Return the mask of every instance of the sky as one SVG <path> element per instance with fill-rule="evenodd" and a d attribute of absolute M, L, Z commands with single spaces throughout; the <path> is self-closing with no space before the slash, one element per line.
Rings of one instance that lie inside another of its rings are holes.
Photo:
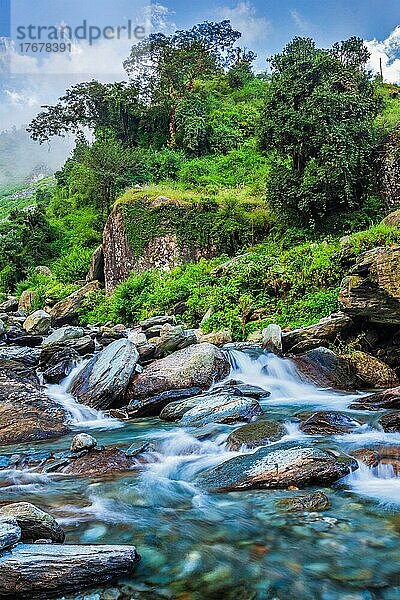
<path fill-rule="evenodd" d="M 40 110 L 41 105 L 54 103 L 67 87 L 75 83 L 96 78 L 104 82 L 125 79 L 122 63 L 127 56 L 133 42 L 122 29 L 121 39 L 105 39 L 103 35 L 90 45 L 87 34 L 85 40 L 73 38 L 70 50 L 61 52 L 24 53 L 19 44 L 37 42 L 37 26 L 49 27 L 62 24 L 76 28 L 86 20 L 86 27 L 101 28 L 108 26 L 127 28 L 129 20 L 132 28 L 141 27 L 140 36 L 158 30 L 168 34 L 176 29 L 183 29 L 206 20 L 211 21 L 230 19 L 234 28 L 243 32 L 239 44 L 257 52 L 256 70 L 262 71 L 267 68 L 266 58 L 277 52 L 295 36 L 306 36 L 314 38 L 319 46 L 328 47 L 333 43 L 355 35 L 364 39 L 371 53 L 370 68 L 377 73 L 382 58 L 384 80 L 400 83 L 400 0 L 218 0 L 159 0 L 150 5 L 147 0 L 7 0 L 0 0 L 0 131 L 25 124 Z M 10 66 L 1 71 L 2 38 L 12 56 Z M 36 27 L 33 37 L 27 35 L 29 25 Z M 47 30 L 39 40 L 49 42 Z"/>

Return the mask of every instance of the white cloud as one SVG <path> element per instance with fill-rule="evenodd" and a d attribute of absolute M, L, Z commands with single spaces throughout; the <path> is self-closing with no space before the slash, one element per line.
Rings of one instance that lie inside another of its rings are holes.
<path fill-rule="evenodd" d="M 290 11 L 290 13 L 291 17 L 294 22 L 295 26 L 301 31 L 299 32 L 305 33 L 309 32 L 311 29 L 311 23 L 298 11 L 294 9 Z"/>
<path fill-rule="evenodd" d="M 380 72 L 380 64 L 382 64 L 383 77 L 385 82 L 394 83 L 400 83 L 400 26 L 397 26 L 385 40 L 381 41 L 375 39 L 364 42 L 371 55 L 371 57 L 367 66 L 373 72 L 379 74 Z"/>
<path fill-rule="evenodd" d="M 255 46 L 263 41 L 272 28 L 270 21 L 266 17 L 258 15 L 255 6 L 247 0 L 239 1 L 235 7 L 220 7 L 215 10 L 215 14 L 217 18 L 223 20 L 227 19 L 230 20 L 233 28 L 238 30 L 243 34 L 239 42 L 241 46 L 246 46 L 250 47 Z"/>

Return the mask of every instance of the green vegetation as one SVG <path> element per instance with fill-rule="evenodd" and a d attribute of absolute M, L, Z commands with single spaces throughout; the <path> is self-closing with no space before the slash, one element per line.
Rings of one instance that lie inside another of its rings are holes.
<path fill-rule="evenodd" d="M 35 290 L 35 306 L 43 306 L 46 299 L 60 299 L 72 291 L 88 270 L 91 254 L 101 241 L 103 225 L 113 206 L 123 213 L 128 241 L 137 258 L 153 238 L 171 232 L 194 259 L 198 250 L 210 258 L 178 267 L 169 272 L 153 270 L 132 276 L 107 299 L 102 291 L 91 294 L 81 314 L 82 323 L 133 322 L 160 312 L 175 312 L 181 320 L 196 328 L 208 310 L 212 313 L 203 326 L 207 330 L 229 327 L 238 339 L 273 321 L 287 328 L 310 324 L 336 310 L 339 282 L 359 253 L 374 246 L 400 243 L 399 231 L 379 224 L 385 211 L 381 201 L 379 156 L 383 140 L 400 124 L 400 89 L 372 78 L 364 67 L 369 56 L 361 40 L 353 38 L 322 51 L 308 38 L 296 38 L 271 60 L 271 75 L 253 73 L 254 53 L 236 46 L 240 36 L 227 21 L 202 24 L 170 36 L 154 33 L 133 48 L 125 63 L 129 81 L 103 84 L 94 80 L 69 88 L 56 105 L 46 107 L 28 126 L 33 139 L 42 143 L 56 136 L 76 135 L 76 146 L 61 170 L 55 173 L 55 186 L 37 189 L 31 211 L 13 211 L 0 231 L 0 292 Z M 50 266 L 53 275 L 47 278 L 33 271 L 39 263 Z M 6 198 L 2 205 L 4 213 L 12 207 Z M 93 134 L 89 142 L 84 136 L 89 128 Z M 154 202 L 158 196 L 167 197 L 161 203 Z"/>

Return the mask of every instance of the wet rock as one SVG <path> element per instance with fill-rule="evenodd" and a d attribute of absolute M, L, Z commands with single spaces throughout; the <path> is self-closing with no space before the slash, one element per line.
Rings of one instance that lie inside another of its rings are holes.
<path fill-rule="evenodd" d="M 89 362 L 78 374 L 71 386 L 71 393 L 82 403 L 97 409 L 107 409 L 117 402 L 123 403 L 125 392 L 135 371 L 139 356 L 135 346 L 128 339 L 121 339 L 112 343 L 92 358 Z"/>
<path fill-rule="evenodd" d="M 221 395 L 214 395 L 199 400 L 194 406 L 184 413 L 179 422 L 180 425 L 192 427 L 193 426 L 202 426 L 211 423 L 223 423 L 230 424 L 240 422 L 248 422 L 264 413 L 259 404 L 255 399 L 242 396 L 231 396 L 228 394 Z"/>
<path fill-rule="evenodd" d="M 104 274 L 104 255 L 102 246 L 99 246 L 94 252 L 91 259 L 91 263 L 88 274 L 87 273 L 86 280 L 87 282 L 98 281 L 104 283 L 105 279 Z"/>
<path fill-rule="evenodd" d="M 350 454 L 357 460 L 365 464 L 370 467 L 374 467 L 378 465 L 378 456 L 377 452 L 371 449 L 363 448 L 354 450 Z"/>
<path fill-rule="evenodd" d="M 43 370 L 49 366 L 53 366 L 65 359 L 69 355 L 73 356 L 77 354 L 81 356 L 85 356 L 94 352 L 95 348 L 95 341 L 89 336 L 87 335 L 77 339 L 71 339 L 59 344 L 51 344 L 53 345 L 43 347 L 40 356 L 40 364 Z"/>
<path fill-rule="evenodd" d="M 155 358 L 162 358 L 171 354 L 176 351 L 197 343 L 197 338 L 195 332 L 192 330 L 184 330 L 181 325 L 173 326 L 167 323 L 168 324 L 163 325 L 160 331 L 160 334 L 156 341 L 154 354 Z"/>
<path fill-rule="evenodd" d="M 400 383 L 395 371 L 382 361 L 375 357 L 360 351 L 354 351 L 349 358 L 350 361 L 361 381 L 369 388 L 387 388 L 396 387 Z"/>
<path fill-rule="evenodd" d="M 34 300 L 36 296 L 36 292 L 35 292 L 31 290 L 26 290 L 24 291 L 23 291 L 20 297 L 18 305 L 18 310 L 27 313 L 31 311 L 32 305 Z"/>
<path fill-rule="evenodd" d="M 43 598 L 48 595 L 61 595 L 74 590 L 80 591 L 84 588 L 100 583 L 105 583 L 123 574 L 131 573 L 140 558 L 133 546 L 113 546 L 97 545 L 93 546 L 71 545 L 21 544 L 10 553 L 6 553 L 0 557 L 0 569 L 2 575 L 0 579 L 0 596 L 9 598 L 28 597 Z"/>
<path fill-rule="evenodd" d="M 344 312 L 350 316 L 361 317 L 375 323 L 400 324 L 400 246 L 388 248 L 377 247 L 362 254 L 358 257 L 355 265 L 348 276 L 343 279 L 339 296 L 339 301 Z"/>
<path fill-rule="evenodd" d="M 400 410 L 400 386 L 392 389 L 387 390 L 370 395 L 360 399 L 352 403 L 349 408 L 357 410 L 370 410 L 372 411 L 384 409 L 393 409 Z"/>
<path fill-rule="evenodd" d="M 216 347 L 210 344 L 196 344 L 172 354 L 165 358 L 157 360 L 146 367 L 132 382 L 128 391 L 128 399 L 135 398 L 141 399 L 154 396 L 165 391 L 198 387 L 202 389 L 207 389 L 214 383 L 224 378 L 230 372 L 230 365 L 224 353 Z"/>
<path fill-rule="evenodd" d="M 275 324 L 270 324 L 267 328 L 263 330 L 262 334 L 263 338 L 262 343 L 263 348 L 270 351 L 279 356 L 281 356 L 283 352 L 282 339 L 282 330 L 280 326 Z"/>
<path fill-rule="evenodd" d="M 286 430 L 284 426 L 281 422 L 269 420 L 259 420 L 259 421 L 245 425 L 237 429 L 230 434 L 227 439 L 227 444 L 230 450 L 234 451 L 239 450 L 242 446 L 246 446 L 248 448 L 256 448 L 260 446 L 264 446 L 271 442 L 277 441 L 286 434 Z"/>
<path fill-rule="evenodd" d="M 17 521 L 14 517 L 0 517 L 0 554 L 4 549 L 9 549 L 16 545 L 20 541 L 21 537 L 21 529 Z"/>
<path fill-rule="evenodd" d="M 334 482 L 358 468 L 357 462 L 352 458 L 336 452 L 335 453 L 315 447 L 301 445 L 295 442 L 288 443 L 261 448 L 253 454 L 241 455 L 225 462 L 205 472 L 200 478 L 200 484 L 212 491 L 227 491 L 263 488 L 279 489 L 291 486 L 302 487 L 321 484 L 328 485 Z"/>
<path fill-rule="evenodd" d="M 57 543 L 61 543 L 65 540 L 65 535 L 63 530 L 57 522 L 51 515 L 32 504 L 25 502 L 19 502 L 3 506 L 0 510 L 0 517 L 14 517 L 16 520 L 21 530 L 21 539 L 25 542 L 32 542 L 36 540 L 47 539 Z"/>
<path fill-rule="evenodd" d="M 12 312 L 16 312 L 18 309 L 18 299 L 14 296 L 8 296 L 7 300 L 3 301 L 5 302 L 0 303 L 0 312 L 8 313 Z"/>
<path fill-rule="evenodd" d="M 219 331 L 213 332 L 206 334 L 200 333 L 197 338 L 199 343 L 209 343 L 214 345 L 218 347 L 224 346 L 224 345 L 232 342 L 232 333 L 228 330 Z"/>
<path fill-rule="evenodd" d="M 69 433 L 69 427 L 63 423 L 67 420 L 67 415 L 60 405 L 51 400 L 30 383 L 25 380 L 18 380 L 18 375 L 11 376 L 3 371 L 0 372 L 0 443 L 5 444 L 27 442 L 55 438 Z"/>
<path fill-rule="evenodd" d="M 334 341 L 339 335 L 344 335 L 350 330 L 353 323 L 351 318 L 347 315 L 343 313 L 335 313 L 328 317 L 322 319 L 317 323 L 313 325 L 284 333 L 282 339 L 283 349 L 285 353 L 294 352 L 294 347 L 301 344 L 307 348 L 307 344 L 314 344 L 317 339 L 325 341 Z M 299 353 L 298 347 L 295 353 Z"/>
<path fill-rule="evenodd" d="M 300 428 L 303 432 L 309 435 L 339 435 L 350 432 L 353 429 L 361 424 L 354 419 L 346 415 L 336 412 L 324 412 L 320 411 L 313 414 L 301 423 Z"/>
<path fill-rule="evenodd" d="M 318 491 L 308 495 L 288 497 L 278 499 L 276 503 L 280 508 L 290 512 L 316 512 L 328 510 L 330 506 L 329 500 L 325 493 Z"/>
<path fill-rule="evenodd" d="M 397 477 L 400 475 L 400 447 L 397 446 L 378 445 L 372 448 L 364 448 L 353 451 L 352 454 L 356 459 L 370 467 L 377 467 L 380 465 L 390 465 L 393 469 L 394 472 Z"/>
<path fill-rule="evenodd" d="M 0 346 L 0 361 L 6 360 L 10 360 L 15 361 L 24 365 L 28 367 L 37 367 L 39 363 L 40 353 L 40 349 L 27 347 L 13 346 Z"/>
<path fill-rule="evenodd" d="M 75 340 L 81 338 L 85 335 L 84 329 L 80 327 L 65 326 L 57 329 L 43 341 L 43 347 L 45 348 L 64 343 L 70 340 Z"/>
<path fill-rule="evenodd" d="M 163 408 L 168 404 L 174 401 L 186 399 L 197 395 L 201 392 L 201 388 L 196 387 L 186 389 L 166 391 L 149 398 L 146 398 L 142 400 L 132 400 L 126 408 L 129 418 L 136 418 L 148 416 L 158 416 Z"/>
<path fill-rule="evenodd" d="M 95 281 L 87 284 L 74 292 L 66 298 L 53 306 L 51 310 L 51 315 L 54 327 L 60 327 L 67 324 L 75 324 L 78 318 L 78 314 L 83 305 L 84 300 L 91 292 L 99 290 L 100 286 L 99 282 Z"/>
<path fill-rule="evenodd" d="M 38 389 L 39 387 L 39 380 L 37 375 L 35 371 L 32 367 L 28 366 L 21 362 L 14 360 L 0 359 L 0 372 L 5 375 L 11 379 L 19 380 L 22 383 L 32 384 L 31 385 Z"/>
<path fill-rule="evenodd" d="M 270 392 L 265 390 L 258 386 L 254 386 L 250 384 L 238 383 L 234 381 L 227 381 L 222 384 L 216 386 L 208 393 L 220 393 L 221 391 L 228 392 L 232 395 L 245 396 L 251 397 L 259 400 L 267 398 L 270 396 Z"/>
<path fill-rule="evenodd" d="M 44 381 L 48 383 L 54 384 L 58 383 L 68 376 L 79 361 L 79 355 L 75 350 L 66 348 L 66 349 L 56 353 L 57 354 L 52 355 L 43 374 Z"/>
<path fill-rule="evenodd" d="M 359 381 L 350 362 L 346 358 L 337 356 L 334 352 L 326 348 L 322 347 L 309 351 L 302 355 L 296 356 L 292 359 L 300 373 L 307 379 L 319 387 L 327 388 L 332 387 L 336 389 L 348 391 L 356 389 Z"/>
<path fill-rule="evenodd" d="M 392 413 L 385 415 L 379 420 L 379 424 L 386 433 L 400 433 L 400 412 L 395 412 L 397 413 Z"/>
<path fill-rule="evenodd" d="M 35 347 L 41 345 L 43 338 L 41 335 L 34 335 L 26 334 L 24 330 L 14 326 L 7 329 L 7 339 L 8 343 L 20 346 L 31 347 Z"/>
<path fill-rule="evenodd" d="M 51 316 L 46 312 L 42 310 L 38 310 L 33 313 L 27 317 L 23 324 L 23 328 L 28 334 L 35 335 L 45 335 L 49 331 L 51 323 Z"/>
<path fill-rule="evenodd" d="M 97 446 L 97 441 L 94 437 L 89 434 L 85 433 L 78 434 L 72 439 L 70 448 L 72 453 L 78 453 L 84 451 L 89 451 Z"/>
<path fill-rule="evenodd" d="M 46 469 L 48 471 L 83 477 L 99 476 L 103 476 L 111 473 L 129 471 L 139 466 L 137 458 L 133 456 L 129 456 L 123 451 L 117 448 L 108 447 L 103 449 L 97 449 L 95 448 L 88 452 L 64 461 L 59 461 L 54 464 L 54 468 Z M 50 461 L 47 466 L 51 465 Z"/>

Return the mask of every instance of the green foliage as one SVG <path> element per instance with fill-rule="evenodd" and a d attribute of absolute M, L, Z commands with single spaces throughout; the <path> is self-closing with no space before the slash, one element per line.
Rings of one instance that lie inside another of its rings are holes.
<path fill-rule="evenodd" d="M 91 258 L 94 251 L 90 248 L 84 248 L 79 245 L 72 247 L 69 253 L 61 257 L 52 264 L 52 271 L 57 279 L 62 283 L 67 284 L 86 277 L 88 271 L 90 266 Z"/>
<path fill-rule="evenodd" d="M 50 277 L 36 273 L 31 272 L 26 279 L 18 283 L 15 289 L 17 296 L 21 295 L 23 291 L 28 290 L 33 291 L 35 294 L 32 305 L 32 310 L 41 309 L 45 306 L 47 300 L 57 302 L 63 299 L 76 290 L 78 286 L 72 284 L 66 285 L 62 283 L 53 277 Z"/>

